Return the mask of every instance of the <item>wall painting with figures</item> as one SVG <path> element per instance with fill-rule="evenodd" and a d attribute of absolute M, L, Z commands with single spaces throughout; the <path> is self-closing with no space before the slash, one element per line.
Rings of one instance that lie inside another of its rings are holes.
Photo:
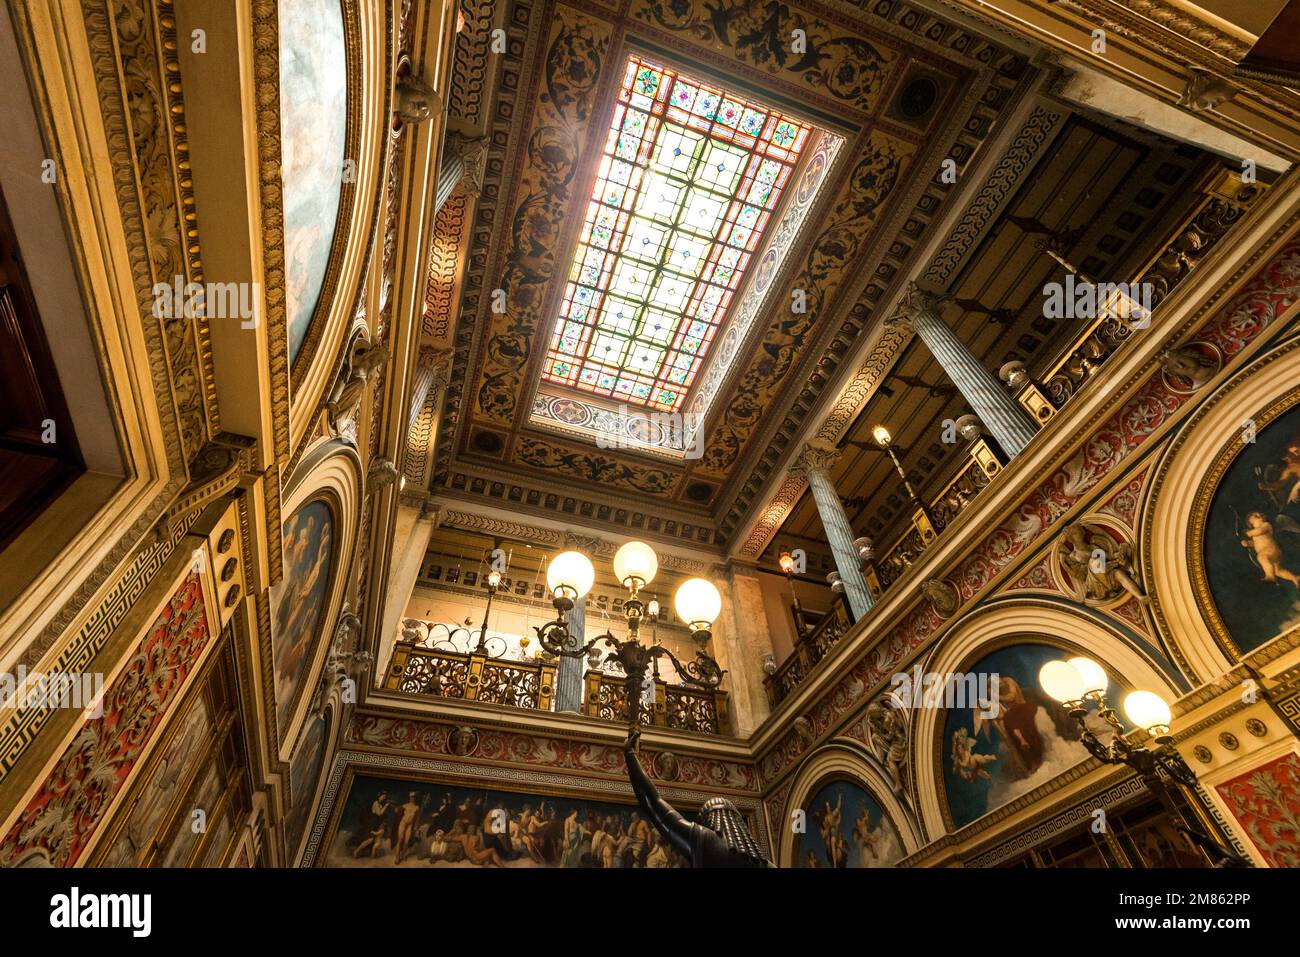
<path fill-rule="evenodd" d="M 1232 645 L 1242 654 L 1250 652 L 1275 637 L 1300 625 L 1300 405 L 1282 414 L 1252 435 L 1254 440 L 1234 443 L 1239 453 L 1227 463 L 1208 507 L 1202 544 L 1204 568 L 1215 610 Z"/>
<path fill-rule="evenodd" d="M 1038 673 L 1046 661 L 1072 658 L 1073 654 L 1044 644 L 1025 643 L 1006 646 L 988 654 L 964 669 L 967 675 L 984 676 L 988 697 L 975 702 L 956 700 L 957 707 L 948 708 L 939 747 L 947 805 L 954 827 L 962 827 L 1064 772 L 1090 756 L 1079 739 L 1077 725 L 1061 704 L 1048 697 L 1038 685 Z M 1110 741 L 1110 730 L 1092 708 L 1086 722 L 1102 742 Z M 1111 673 L 1112 701 L 1122 698 L 1121 688 Z"/>
<path fill-rule="evenodd" d="M 333 568 L 333 513 L 325 500 L 316 499 L 301 507 L 284 525 L 284 577 L 272 590 L 273 611 L 272 616 L 277 720 L 282 736 L 298 699 L 327 605 Z"/>
<path fill-rule="evenodd" d="M 686 860 L 663 841 L 635 806 L 357 774 L 352 779 L 319 865 L 337 867 L 669 868 L 686 866 Z"/>
<path fill-rule="evenodd" d="M 827 783 L 818 788 L 804 804 L 806 833 L 797 835 L 792 864 L 798 868 L 866 868 L 891 866 L 905 856 L 904 846 L 894 826 L 875 799 L 859 785 L 843 779 Z"/>

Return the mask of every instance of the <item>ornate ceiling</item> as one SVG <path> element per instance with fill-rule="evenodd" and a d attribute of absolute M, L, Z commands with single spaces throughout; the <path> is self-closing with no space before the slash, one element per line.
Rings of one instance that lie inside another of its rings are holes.
<path fill-rule="evenodd" d="M 776 463 L 789 439 L 788 429 L 771 435 L 773 424 L 803 417 L 888 292 L 913 269 L 914 251 L 943 209 L 951 187 L 937 175 L 946 156 L 962 170 L 1019 100 L 1033 72 L 1022 56 L 904 3 L 756 5 L 730 0 L 707 4 L 636 0 L 619 5 L 510 3 L 504 13 L 507 53 L 482 59 L 472 48 L 457 52 L 473 65 L 460 79 L 492 87 L 491 102 L 466 106 L 484 123 L 488 154 L 463 284 L 449 388 L 433 457 L 430 489 L 495 499 L 522 508 L 709 545 L 721 544 L 741 486 Z M 719 396 L 707 413 L 701 457 L 674 460 L 641 452 L 600 448 L 590 439 L 533 420 L 538 380 L 608 126 L 616 86 L 633 52 L 722 83 L 845 139 L 789 253 L 764 248 L 737 296 L 743 300 L 757 283 L 770 287 L 749 328 L 726 328 L 700 378 Z M 806 312 L 791 309 L 795 289 L 804 290 Z"/>

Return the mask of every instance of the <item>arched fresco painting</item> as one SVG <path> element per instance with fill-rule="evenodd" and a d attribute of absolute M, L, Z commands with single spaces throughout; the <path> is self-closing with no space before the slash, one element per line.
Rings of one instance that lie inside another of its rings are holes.
<path fill-rule="evenodd" d="M 296 703 L 319 632 L 328 596 L 333 566 L 333 514 L 325 500 L 315 499 L 300 508 L 284 525 L 284 578 L 273 590 L 272 630 L 274 647 L 275 695 L 278 727 L 283 731 Z"/>
<path fill-rule="evenodd" d="M 1273 638 L 1300 625 L 1300 406 L 1282 415 L 1241 445 L 1242 450 L 1227 468 L 1213 496 L 1206 519 L 1203 545 L 1204 565 L 1212 600 L 1234 645 L 1245 654 Z"/>
<path fill-rule="evenodd" d="M 294 362 L 305 340 L 325 280 L 340 206 L 347 124 L 347 67 L 341 0 L 296 0 L 279 4 L 280 87 L 286 303 L 290 363 Z"/>
<path fill-rule="evenodd" d="M 1047 696 L 1038 685 L 1038 674 L 1044 662 L 1072 658 L 1072 654 L 1044 644 L 1022 643 L 998 649 L 965 668 L 965 674 L 976 676 L 982 697 L 974 703 L 957 697 L 946 715 L 939 752 L 948 807 L 955 827 L 962 827 L 1062 773 L 1090 756 L 1079 739 L 1077 726 L 1064 707 Z M 1109 740 L 1109 728 L 1097 714 L 1089 713 L 1089 727 L 1104 741 Z M 1109 701 L 1122 700 L 1121 687 L 1112 673 Z"/>
<path fill-rule="evenodd" d="M 796 867 L 829 867 L 862 868 L 890 866 L 905 856 L 904 846 L 894 826 L 875 799 L 859 785 L 843 779 L 829 782 L 816 790 L 805 803 L 806 833 L 797 835 L 793 863 Z"/>

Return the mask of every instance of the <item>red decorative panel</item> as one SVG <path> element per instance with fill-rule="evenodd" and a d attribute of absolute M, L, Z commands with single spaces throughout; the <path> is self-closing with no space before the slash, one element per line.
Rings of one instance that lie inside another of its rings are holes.
<path fill-rule="evenodd" d="M 199 576 L 191 572 L 147 631 L 125 668 L 104 691 L 102 716 L 87 720 L 0 845 L 0 866 L 11 866 L 34 851 L 43 851 L 53 866 L 70 866 L 77 861 L 181 690 L 210 637 Z"/>
<path fill-rule="evenodd" d="M 457 749 L 453 726 L 423 721 L 362 715 L 354 718 L 346 732 L 347 743 L 425 754 L 448 755 L 543 768 L 549 770 L 585 772 L 625 779 L 626 770 L 621 747 L 549 736 L 478 728 L 464 747 Z M 677 753 L 677 772 L 673 782 L 680 785 L 708 785 L 737 790 L 756 791 L 759 785 L 753 765 Z"/>
<path fill-rule="evenodd" d="M 1272 867 L 1300 867 L 1300 757 L 1293 753 L 1261 766 L 1217 787 L 1218 792 L 1257 848 Z"/>

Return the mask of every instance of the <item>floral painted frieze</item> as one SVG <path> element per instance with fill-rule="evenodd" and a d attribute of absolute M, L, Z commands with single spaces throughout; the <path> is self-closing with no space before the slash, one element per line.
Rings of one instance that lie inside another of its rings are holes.
<path fill-rule="evenodd" d="M 0 844 L 0 867 L 38 858 L 52 867 L 76 864 L 177 698 L 210 639 L 199 573 L 189 574 L 143 636 L 130 660 L 103 693 L 102 716 L 88 717 Z"/>
<path fill-rule="evenodd" d="M 362 714 L 354 718 L 346 733 L 346 744 L 421 754 L 445 755 L 503 764 L 593 774 L 626 779 L 626 770 L 621 745 L 608 745 L 547 735 L 482 728 L 459 727 L 414 719 L 398 719 Z M 751 764 L 674 752 L 672 783 L 683 786 L 702 786 L 735 791 L 757 792 L 759 777 Z"/>

